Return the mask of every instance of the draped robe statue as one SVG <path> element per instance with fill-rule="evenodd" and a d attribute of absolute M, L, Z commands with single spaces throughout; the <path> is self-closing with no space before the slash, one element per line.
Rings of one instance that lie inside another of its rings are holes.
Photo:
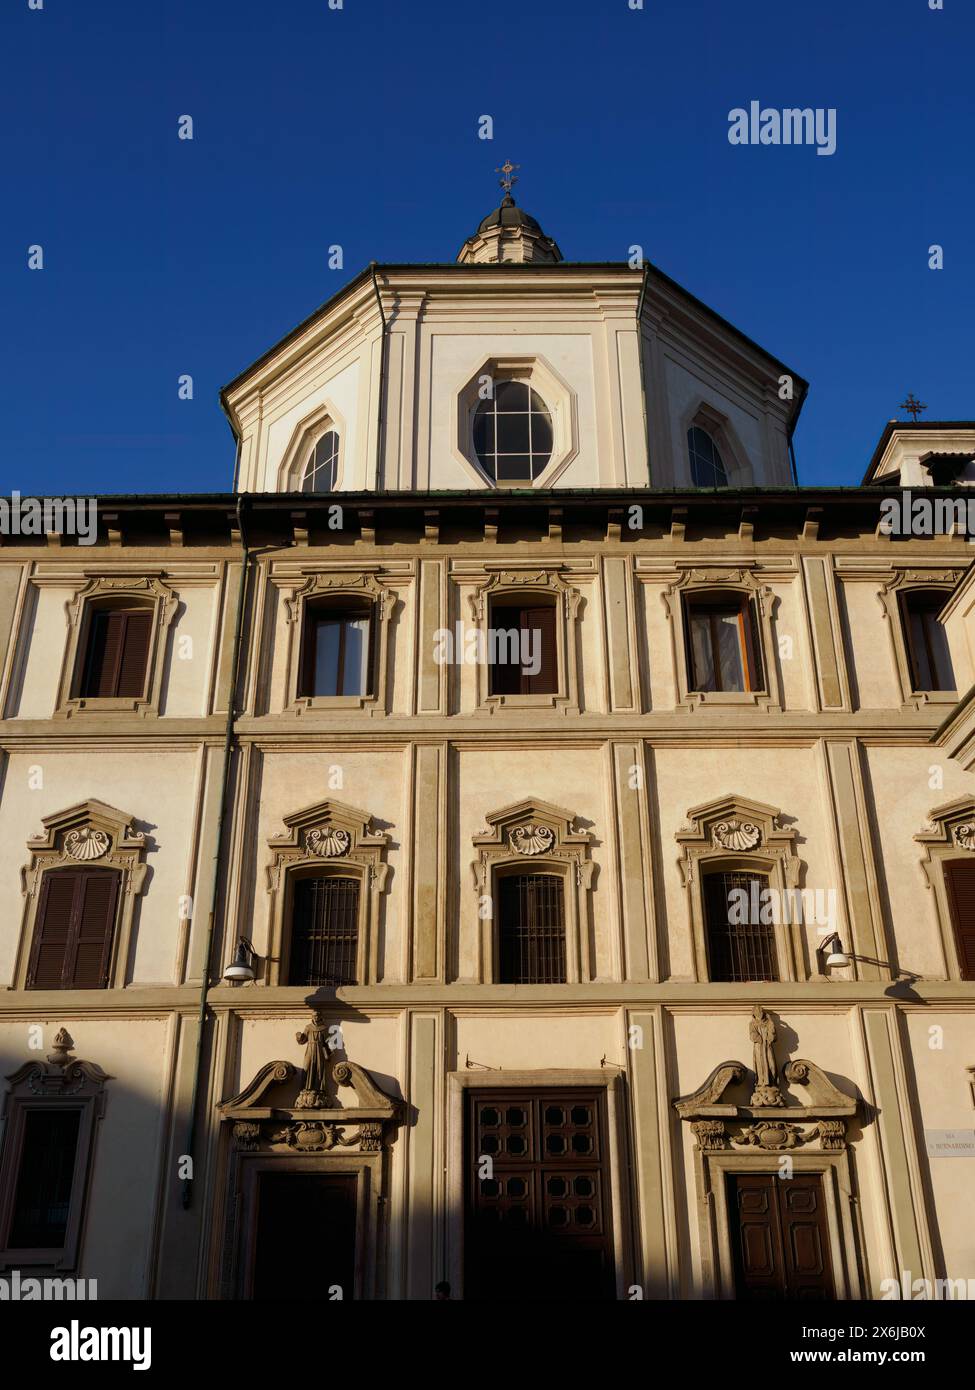
<path fill-rule="evenodd" d="M 304 1084 L 295 1104 L 295 1109 L 328 1109 L 329 1105 L 327 1093 L 329 1074 L 329 1027 L 316 1016 L 315 1020 L 296 1034 L 296 1041 L 306 1044 L 304 1060 Z"/>
<path fill-rule="evenodd" d="M 761 1006 L 755 1005 L 752 1011 L 752 1020 L 749 1025 L 749 1037 L 753 1045 L 753 1060 L 756 1077 L 756 1087 L 751 1099 L 751 1104 L 757 1106 L 781 1106 L 783 1101 L 777 1085 L 777 1070 L 773 1048 L 776 1032 L 774 1023 Z"/>

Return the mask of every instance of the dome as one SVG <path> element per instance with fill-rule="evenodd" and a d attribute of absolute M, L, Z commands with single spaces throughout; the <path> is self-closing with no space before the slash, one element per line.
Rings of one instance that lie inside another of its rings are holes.
<path fill-rule="evenodd" d="M 520 263 L 555 264 L 563 259 L 557 244 L 545 234 L 538 221 L 516 204 L 509 189 L 499 206 L 482 219 L 475 233 L 466 239 L 457 257 L 459 263 Z"/>
<path fill-rule="evenodd" d="M 536 220 L 516 205 L 512 197 L 508 194 L 499 207 L 485 217 L 478 226 L 478 234 L 482 234 L 489 229 L 497 227 L 525 227 L 540 236 L 544 235 L 540 225 Z"/>

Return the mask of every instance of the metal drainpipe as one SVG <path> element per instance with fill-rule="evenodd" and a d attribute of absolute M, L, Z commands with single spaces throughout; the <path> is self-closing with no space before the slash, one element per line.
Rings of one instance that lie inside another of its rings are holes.
<path fill-rule="evenodd" d="M 653 481 L 650 464 L 650 447 L 644 350 L 641 325 L 643 308 L 647 291 L 649 264 L 644 258 L 643 263 L 643 279 L 637 309 L 636 319 L 638 342 L 645 446 L 647 451 L 648 475 L 648 486 L 651 486 Z"/>
<path fill-rule="evenodd" d="M 384 396 L 386 344 L 388 324 L 383 307 L 377 277 L 377 262 L 371 262 L 372 280 L 382 324 L 379 379 L 377 431 L 375 486 L 375 492 L 380 490 L 382 471 L 382 432 L 384 417 Z"/>
<path fill-rule="evenodd" d="M 233 740 L 240 653 L 248 574 L 251 556 L 246 539 L 243 515 L 243 497 L 238 495 L 236 513 L 243 549 L 232 659 L 224 749 L 223 782 L 217 823 L 214 872 L 199 1004 L 195 1074 L 184 1153 L 192 1159 L 197 1129 L 197 1113 L 201 1088 L 204 1032 L 207 1014 L 207 1001 L 220 879 L 220 855 L 230 782 L 230 757 Z M 191 1207 L 193 1183 L 191 1178 L 185 1178 L 183 1184 L 181 1200 L 184 1209 Z"/>

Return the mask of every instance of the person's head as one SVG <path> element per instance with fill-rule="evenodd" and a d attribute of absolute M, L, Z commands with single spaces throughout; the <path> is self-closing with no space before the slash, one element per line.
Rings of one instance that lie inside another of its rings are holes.
<path fill-rule="evenodd" d="M 451 1287 L 448 1281 L 441 1281 L 435 1287 L 435 1299 L 438 1301 L 450 1301 L 451 1297 Z"/>

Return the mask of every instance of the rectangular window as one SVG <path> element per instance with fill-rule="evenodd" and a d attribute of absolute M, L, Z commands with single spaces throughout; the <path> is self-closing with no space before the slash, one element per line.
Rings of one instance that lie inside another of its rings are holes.
<path fill-rule="evenodd" d="M 499 982 L 523 984 L 564 983 L 566 979 L 566 951 L 562 880 L 559 875 L 502 875 L 498 881 L 499 931 Z"/>
<path fill-rule="evenodd" d="M 952 859 L 945 862 L 944 867 L 949 901 L 958 954 L 961 978 L 965 980 L 975 980 L 975 863 L 971 860 Z"/>
<path fill-rule="evenodd" d="M 689 597 L 686 602 L 688 662 L 690 687 L 693 691 L 742 693 L 762 689 L 761 678 L 750 603 L 742 597 Z"/>
<path fill-rule="evenodd" d="M 703 887 L 707 940 L 709 979 L 714 982 L 742 982 L 758 980 L 777 980 L 774 930 L 771 922 L 761 922 L 763 900 L 761 891 L 767 888 L 767 880 L 761 875 L 731 872 L 715 872 L 703 875 Z"/>
<path fill-rule="evenodd" d="M 554 604 L 512 605 L 498 603 L 491 605 L 489 624 L 489 694 L 494 695 L 535 694 L 558 694 L 558 669 L 556 627 L 556 609 Z"/>
<path fill-rule="evenodd" d="M 288 984 L 312 987 L 352 985 L 357 983 L 359 884 L 353 879 L 330 876 L 298 879 L 294 885 L 292 928 Z"/>
<path fill-rule="evenodd" d="M 91 613 L 77 696 L 85 698 L 141 698 L 145 693 L 152 627 L 153 611 L 150 607 L 134 609 L 96 609 Z"/>
<path fill-rule="evenodd" d="M 954 691 L 956 686 L 945 630 L 940 620 L 940 612 L 946 599 L 945 593 L 929 592 L 909 592 L 904 599 L 905 628 L 911 664 L 912 686 L 915 691 Z"/>
<path fill-rule="evenodd" d="M 65 1244 L 81 1115 L 80 1109 L 29 1109 L 24 1118 L 24 1133 L 7 1247 L 15 1250 L 62 1249 Z"/>
<path fill-rule="evenodd" d="M 44 874 L 34 931 L 27 983 L 28 989 L 86 989 L 105 988 L 108 984 L 120 874 L 106 869 L 50 870 Z"/>
<path fill-rule="evenodd" d="M 366 696 L 371 694 L 371 617 L 368 612 L 331 609 L 311 608 L 305 614 L 304 647 L 299 695 L 306 697 Z"/>

